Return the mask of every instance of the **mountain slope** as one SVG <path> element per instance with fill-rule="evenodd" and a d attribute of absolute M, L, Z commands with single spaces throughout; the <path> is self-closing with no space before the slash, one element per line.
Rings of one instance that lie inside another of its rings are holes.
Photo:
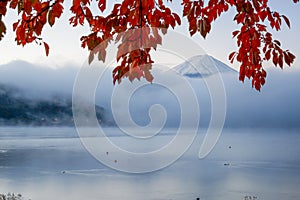
<path fill-rule="evenodd" d="M 54 96 L 53 98 L 40 100 L 25 98 L 21 91 L 17 88 L 1 84 L 0 87 L 0 125 L 22 125 L 45 126 L 70 126 L 74 125 L 73 119 L 72 106 L 71 98 Z M 103 107 L 95 106 L 96 112 L 99 121 L 103 122 L 104 111 Z"/>

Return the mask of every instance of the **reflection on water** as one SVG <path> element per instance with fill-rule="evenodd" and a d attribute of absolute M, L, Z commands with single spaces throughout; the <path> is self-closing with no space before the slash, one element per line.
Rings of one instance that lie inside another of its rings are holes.
<path fill-rule="evenodd" d="M 75 130 L 71 128 L 0 128 L 0 193 L 14 192 L 21 193 L 26 197 L 36 200 L 65 199 L 63 200 L 102 199 L 108 200 L 123 199 L 137 200 L 144 199 L 148 200 L 167 199 L 186 200 L 201 197 L 201 199 L 214 200 L 227 199 L 238 200 L 247 195 L 253 195 L 261 199 L 284 200 L 299 199 L 300 195 L 300 145 L 300 135 L 295 131 L 287 133 L 283 131 L 272 131 L 224 130 L 220 140 L 211 154 L 201 161 L 197 158 L 199 147 L 203 138 L 203 134 L 199 134 L 190 149 L 176 162 L 171 166 L 157 172 L 137 175 L 117 172 L 104 166 L 87 153 L 76 134 Z M 130 149 L 135 149 L 126 137 L 115 136 L 114 141 L 122 146 L 130 145 Z M 174 136 L 166 134 L 159 141 L 166 142 L 167 137 L 171 138 Z M 114 134 L 117 130 L 110 128 L 108 131 Z M 107 156 L 113 156 L 112 152 Z"/>

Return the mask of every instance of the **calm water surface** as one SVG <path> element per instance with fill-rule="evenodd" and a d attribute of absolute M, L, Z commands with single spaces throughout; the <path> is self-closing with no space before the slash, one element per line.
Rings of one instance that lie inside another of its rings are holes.
<path fill-rule="evenodd" d="M 119 199 L 134 200 L 157 200 L 161 199 L 186 200 L 199 198 L 209 200 L 243 200 L 245 195 L 256 196 L 260 199 L 287 200 L 300 199 L 300 132 L 295 130 L 270 130 L 224 129 L 220 139 L 213 151 L 204 160 L 199 160 L 197 156 L 204 135 L 200 133 L 190 148 L 180 159 L 170 166 L 157 172 L 142 174 L 129 174 L 116 171 L 105 166 L 91 156 L 82 145 L 74 128 L 49 128 L 1 127 L 0 132 L 0 193 L 15 192 L 33 200 L 51 200 L 55 199 L 72 200 L 93 199 L 115 200 Z M 106 132 L 111 136 L 112 140 L 120 145 L 133 150 L 135 144 L 130 143 L 127 136 L 121 136 L 116 128 L 107 128 Z M 146 150 L 157 148 L 173 138 L 171 129 L 164 132 L 155 143 L 142 147 Z M 117 155 L 109 154 L 112 158 Z"/>

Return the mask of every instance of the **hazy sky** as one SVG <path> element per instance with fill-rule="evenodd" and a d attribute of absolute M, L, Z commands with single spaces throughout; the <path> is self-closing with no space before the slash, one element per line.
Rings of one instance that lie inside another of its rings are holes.
<path fill-rule="evenodd" d="M 8 31 L 4 38 L 0 43 L 0 64 L 8 63 L 13 60 L 24 60 L 33 63 L 40 64 L 40 63 L 57 67 L 65 65 L 67 63 L 73 63 L 80 66 L 86 59 L 88 54 L 87 50 L 81 48 L 81 44 L 79 38 L 83 35 L 88 33 L 88 27 L 80 27 L 74 28 L 69 25 L 68 20 L 70 16 L 70 12 L 68 9 L 71 1 L 65 1 L 66 8 L 62 16 L 52 28 L 47 25 L 44 30 L 44 40 L 50 44 L 50 54 L 47 59 L 45 55 L 44 48 L 33 44 L 28 45 L 24 48 L 16 45 L 14 39 L 15 35 L 12 31 L 12 23 L 16 21 L 16 11 L 9 11 L 6 17 L 3 19 L 7 26 Z M 206 52 L 234 68 L 238 68 L 237 64 L 233 65 L 228 62 L 228 55 L 231 51 L 236 50 L 236 46 L 235 42 L 232 38 L 231 32 L 238 28 L 233 21 L 233 12 L 229 12 L 224 15 L 214 23 L 211 33 L 208 35 L 206 40 L 202 39 L 199 34 L 193 38 Z M 299 12 L 300 4 L 293 4 L 291 0 L 286 0 L 284 1 L 271 1 L 272 8 L 289 17 L 292 27 L 289 31 L 284 24 L 283 26 L 283 30 L 277 33 L 273 32 L 283 44 L 283 48 L 289 48 L 295 55 L 300 56 L 300 47 L 298 37 L 300 33 Z M 182 26 L 175 30 L 178 31 L 188 36 L 188 30 L 184 20 Z M 173 1 L 174 10 L 180 10 L 180 1 Z M 294 66 L 300 66 L 299 58 L 297 60 Z"/>

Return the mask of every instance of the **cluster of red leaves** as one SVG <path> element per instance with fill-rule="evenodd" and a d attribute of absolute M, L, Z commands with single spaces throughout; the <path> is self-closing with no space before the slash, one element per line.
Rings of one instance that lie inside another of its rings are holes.
<path fill-rule="evenodd" d="M 86 47 L 90 50 L 89 63 L 93 60 L 95 55 L 98 55 L 99 60 L 105 61 L 106 53 L 106 48 L 109 42 L 113 41 L 119 43 L 117 55 L 117 60 L 120 64 L 113 70 L 113 82 L 120 82 L 123 77 L 128 77 L 130 81 L 144 77 L 150 82 L 152 82 L 153 78 L 150 72 L 153 62 L 150 55 L 150 49 L 156 49 L 158 44 L 161 44 L 161 39 L 160 32 L 164 34 L 170 26 L 174 28 L 176 24 L 180 24 L 180 18 L 176 13 L 172 13 L 170 9 L 165 6 L 161 0 L 157 2 L 154 0 L 141 0 L 135 1 L 129 0 L 125 0 L 121 3 L 116 3 L 113 8 L 110 14 L 106 16 L 97 15 L 93 14 L 90 8 L 91 4 L 91 0 L 74 0 L 71 9 L 74 15 L 70 19 L 70 23 L 74 26 L 83 25 L 85 20 L 86 20 L 91 28 L 91 32 L 89 35 L 81 37 L 82 47 Z M 106 7 L 106 0 L 98 0 L 98 6 L 101 11 L 104 11 Z"/>
<path fill-rule="evenodd" d="M 239 49 L 239 51 L 233 53 L 228 57 L 233 61 L 235 57 L 241 63 L 239 80 L 244 81 L 245 77 L 252 78 L 252 85 L 258 90 L 260 90 L 261 86 L 265 84 L 266 72 L 263 68 L 263 61 L 272 59 L 275 66 L 279 65 L 283 69 L 283 62 L 290 66 L 294 62 L 295 56 L 287 50 L 283 50 L 279 41 L 277 40 L 273 40 L 271 33 L 267 31 L 267 26 L 261 23 L 268 20 L 272 28 L 278 31 L 281 27 L 282 19 L 286 22 L 287 26 L 290 27 L 290 23 L 287 17 L 276 12 L 272 12 L 267 6 L 267 0 L 253 0 L 252 3 L 248 2 L 245 4 L 237 3 L 236 8 L 238 13 L 235 17 L 236 22 L 242 25 L 240 31 L 233 32 L 233 36 L 236 36 Z"/>
<path fill-rule="evenodd" d="M 206 6 L 204 5 L 204 1 L 202 0 L 197 1 L 183 0 L 182 5 L 184 6 L 183 11 L 183 17 L 187 17 L 189 24 L 189 28 L 190 34 L 191 36 L 198 32 L 205 38 L 206 36 L 210 31 L 212 22 L 217 19 L 217 17 L 221 15 L 221 13 L 226 12 L 229 8 L 229 4 L 227 1 L 221 0 L 222 1 L 214 0 L 210 0 Z"/>
<path fill-rule="evenodd" d="M 62 4 L 64 0 L 49 1 L 33 0 L 5 0 L 1 2 L 1 11 L 0 16 L 6 14 L 6 7 L 8 6 L 13 9 L 16 9 L 21 17 L 18 21 L 13 24 L 13 29 L 16 33 L 16 37 L 15 39 L 18 45 L 25 45 L 29 43 L 35 42 L 40 45 L 44 43 L 45 50 L 47 56 L 49 53 L 49 45 L 41 39 L 42 32 L 44 25 L 48 22 L 51 27 L 55 23 L 55 19 L 60 17 L 63 11 L 63 6 Z"/>
<path fill-rule="evenodd" d="M 181 23 L 180 17 L 169 8 L 163 0 L 124 0 L 120 3 L 115 3 L 110 13 L 104 17 L 103 13 L 106 9 L 106 0 L 73 0 L 71 8 L 72 15 L 69 20 L 71 25 L 76 26 L 87 23 L 91 30 L 90 34 L 81 37 L 82 47 L 90 50 L 89 63 L 97 54 L 98 59 L 104 62 L 106 57 L 106 50 L 109 43 L 114 42 L 118 44 L 117 60 L 119 64 L 113 71 L 113 82 L 119 81 L 126 76 L 131 81 L 143 77 L 152 82 L 151 68 L 153 62 L 150 55 L 152 49 L 156 50 L 157 46 L 162 43 L 161 34 L 166 34 L 169 27 L 173 28 Z M 191 36 L 198 32 L 205 38 L 210 31 L 212 23 L 223 13 L 231 7 L 237 11 L 234 19 L 241 29 L 233 32 L 233 37 L 236 37 L 239 48 L 237 52 L 233 52 L 228 56 L 232 63 L 236 59 L 240 64 L 240 80 L 244 81 L 245 77 L 252 79 L 252 86 L 259 90 L 265 82 L 266 72 L 263 68 L 263 62 L 270 60 L 277 66 L 283 67 L 284 62 L 289 66 L 294 62 L 295 56 L 287 50 L 283 50 L 279 41 L 273 39 L 272 35 L 267 29 L 267 24 L 276 31 L 280 30 L 283 20 L 290 28 L 290 23 L 287 17 L 271 10 L 268 4 L 268 0 L 206 0 L 182 0 L 183 16 L 187 18 L 189 25 L 189 31 Z M 49 46 L 41 38 L 43 28 L 47 22 L 51 26 L 55 25 L 55 20 L 60 17 L 63 11 L 63 0 L 0 0 L 0 41 L 7 30 L 1 17 L 6 15 L 8 7 L 17 10 L 20 17 L 13 25 L 13 29 L 16 33 L 16 43 L 23 46 L 34 41 L 38 44 L 44 44 L 47 56 L 49 52 Z M 98 15 L 91 7 L 98 8 Z M 300 0 L 293 0 L 295 4 Z"/>
<path fill-rule="evenodd" d="M 295 56 L 287 50 L 282 50 L 280 42 L 277 40 L 273 40 L 271 33 L 267 31 L 267 27 L 264 21 L 268 21 L 271 28 L 277 31 L 281 29 L 282 19 L 286 22 L 287 26 L 290 27 L 290 23 L 287 17 L 271 10 L 268 5 L 268 0 L 210 0 L 206 6 L 203 0 L 195 1 L 183 0 L 183 7 L 184 5 L 183 15 L 187 17 L 189 24 L 189 29 L 191 36 L 198 32 L 205 38 L 210 31 L 212 22 L 230 7 L 234 7 L 237 13 L 234 18 L 237 24 L 241 26 L 240 30 L 237 30 L 232 33 L 237 39 L 237 44 L 239 48 L 238 52 L 233 52 L 229 55 L 229 59 L 232 63 L 235 59 L 241 63 L 239 80 L 244 81 L 245 77 L 252 79 L 252 86 L 259 90 L 261 89 L 261 86 L 265 84 L 266 72 L 263 68 L 263 61 L 272 59 L 275 66 L 279 65 L 283 69 L 283 62 L 290 66 L 294 62 Z M 300 0 L 292 0 L 296 3 Z"/>

